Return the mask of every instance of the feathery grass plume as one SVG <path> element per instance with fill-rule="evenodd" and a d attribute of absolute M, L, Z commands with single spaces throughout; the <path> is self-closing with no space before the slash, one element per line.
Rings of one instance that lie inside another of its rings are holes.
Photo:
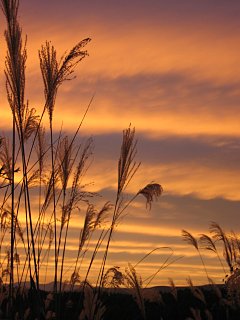
<path fill-rule="evenodd" d="M 113 206 L 108 200 L 103 206 L 96 214 L 95 222 L 94 225 L 94 229 L 98 228 L 98 227 L 100 228 L 105 221 L 107 216 L 108 216 L 109 211 L 112 209 Z"/>
<path fill-rule="evenodd" d="M 136 163 L 135 159 L 137 151 L 136 147 L 137 143 L 137 140 L 135 140 L 135 128 L 129 127 L 123 131 L 122 143 L 121 148 L 120 155 L 118 163 L 118 182 L 116 202 L 112 222 L 112 229 L 115 225 L 122 212 L 120 208 L 123 202 L 122 195 L 123 192 L 126 188 L 135 174 L 141 164 L 137 162 Z"/>
<path fill-rule="evenodd" d="M 2 259 L 1 258 L 2 248 L 4 243 L 4 239 L 11 225 L 11 212 L 8 212 L 10 211 L 4 208 L 1 208 L 0 215 L 0 262 L 1 262 Z M 2 263 L 0 263 L 0 266 L 2 267 Z"/>
<path fill-rule="evenodd" d="M 2 166 L 1 165 L 3 177 L 7 179 L 7 180 L 11 180 L 12 178 L 12 158 L 10 154 L 9 140 L 5 137 L 2 140 L 2 144 L 0 156 L 0 159 Z"/>
<path fill-rule="evenodd" d="M 200 236 L 199 240 L 201 244 L 202 244 L 204 249 L 212 251 L 215 253 L 217 252 L 217 249 L 215 244 L 211 237 L 207 236 L 209 235 L 204 234 L 200 234 Z"/>
<path fill-rule="evenodd" d="M 184 241 L 185 241 L 189 244 L 194 246 L 196 250 L 199 250 L 198 243 L 196 239 L 192 236 L 192 234 L 185 230 L 182 230 L 182 236 Z"/>
<path fill-rule="evenodd" d="M 2 159 L 2 154 L 3 150 L 2 152 L 3 146 L 3 139 L 4 138 L 0 137 L 0 178 L 3 179 L 3 180 L 0 185 L 0 189 L 5 187 L 9 185 L 8 183 L 7 185 L 4 183 L 6 178 L 8 178 L 9 181 L 9 176 L 6 172 L 5 164 L 3 160 Z M 10 153 L 9 156 L 10 158 Z M 10 178 L 11 180 L 11 177 Z"/>
<path fill-rule="evenodd" d="M 128 267 L 125 272 L 125 278 L 127 282 L 128 287 L 132 288 L 134 291 L 135 296 L 137 304 L 142 315 L 143 319 L 146 319 L 146 314 L 144 301 L 143 294 L 142 285 L 142 281 L 141 277 L 138 276 L 134 267 L 130 264 L 129 263 Z"/>
<path fill-rule="evenodd" d="M 6 81 L 7 95 L 9 103 L 16 121 L 17 121 L 18 127 L 22 126 L 22 121 L 24 112 L 24 108 L 25 74 L 25 67 L 27 55 L 26 50 L 26 41 L 23 47 L 22 40 L 22 32 L 18 22 L 18 14 L 19 0 L 1 0 L 1 7 L 7 21 L 8 28 L 5 32 L 5 37 L 7 44 L 8 49 L 5 63 L 6 71 L 5 70 Z"/>
<path fill-rule="evenodd" d="M 93 205 L 88 205 L 88 207 L 85 216 L 84 225 L 80 233 L 79 250 L 80 253 L 85 243 L 88 239 L 90 235 L 90 234 L 94 229 L 95 225 L 95 221 L 96 211 Z"/>
<path fill-rule="evenodd" d="M 62 232 L 64 227 L 69 220 L 70 218 L 70 212 L 72 208 L 71 203 L 68 202 L 68 203 L 63 206 L 62 207 L 61 211 L 60 226 L 59 244 L 59 251 L 60 249 L 60 244 Z"/>
<path fill-rule="evenodd" d="M 10 210 L 3 209 L 1 212 L 0 219 L 1 217 L 0 224 L 1 232 L 3 235 L 3 230 L 7 229 L 9 226 L 11 219 L 11 212 L 8 211 Z"/>
<path fill-rule="evenodd" d="M 200 251 L 197 239 L 195 238 L 194 237 L 192 234 L 185 230 L 182 230 L 182 234 L 183 240 L 187 242 L 189 244 L 193 246 L 197 251 L 201 261 L 208 280 L 210 279 L 207 271 L 206 266 L 203 259 L 202 255 Z"/>
<path fill-rule="evenodd" d="M 19 168 L 15 168 L 14 164 L 12 162 L 12 158 L 10 155 L 9 144 L 9 140 L 4 138 L 3 149 L 2 147 L 2 152 L 0 152 L 0 162 L 2 163 L 0 166 L 0 178 L 4 180 L 1 182 L 0 189 L 7 187 L 11 185 L 13 180 L 13 176 L 12 172 L 14 172 L 14 174 L 20 171 L 20 169 Z M 6 192 L 2 204 L 3 206 L 5 202 L 6 203 L 7 198 L 5 198 L 7 194 L 7 190 Z M 14 166 L 14 169 L 11 168 Z"/>
<path fill-rule="evenodd" d="M 44 200 L 41 211 L 43 212 L 46 211 L 50 204 L 53 198 L 53 192 L 54 194 L 53 185 L 53 177 L 51 173 L 47 176 L 44 176 L 43 180 L 42 180 L 44 184 Z M 55 174 L 54 180 L 56 185 L 58 183 L 59 179 L 58 171 L 56 170 L 55 169 L 54 176 Z"/>
<path fill-rule="evenodd" d="M 81 179 L 86 171 L 86 167 L 88 159 L 89 159 L 92 154 L 92 149 L 93 141 L 90 137 L 90 139 L 88 139 L 83 147 L 83 148 L 79 157 L 78 163 L 76 167 L 76 169 L 73 175 L 72 191 L 72 195 L 76 194 L 79 187 L 80 187 Z"/>
<path fill-rule="evenodd" d="M 33 187 L 37 185 L 39 180 L 40 172 L 38 168 L 37 170 L 33 171 L 29 176 L 28 181 L 28 185 L 29 187 Z"/>
<path fill-rule="evenodd" d="M 121 268 L 117 266 L 115 266 L 113 267 L 108 269 L 104 275 L 102 285 L 104 286 L 102 287 L 115 288 L 120 288 L 124 283 L 125 278 L 123 274 L 119 269 Z"/>
<path fill-rule="evenodd" d="M 135 157 L 137 152 L 136 148 L 137 142 L 135 139 L 135 128 L 131 129 L 131 127 L 129 127 L 129 128 L 123 131 L 123 137 L 121 149 L 120 156 L 118 164 L 118 195 L 122 194 L 121 193 L 127 186 L 136 172 L 140 165 L 140 163 L 135 162 Z"/>
<path fill-rule="evenodd" d="M 5 230 L 9 228 L 10 227 L 11 217 L 11 208 L 12 207 L 6 206 L 2 208 L 0 215 L 0 230 L 2 235 L 4 234 Z M 23 237 L 24 232 L 22 229 L 20 222 L 18 218 L 17 214 L 14 213 L 14 217 L 16 232 L 19 237 L 24 244 L 24 235 Z"/>
<path fill-rule="evenodd" d="M 37 130 L 39 121 L 39 117 L 40 116 L 36 115 L 36 110 L 33 108 L 30 109 L 28 103 L 27 104 L 25 108 L 25 111 L 23 115 L 23 137 L 25 141 L 29 139 L 33 133 Z"/>
<path fill-rule="evenodd" d="M 16 214 L 15 217 L 15 222 L 16 234 L 18 235 L 21 240 L 23 244 L 25 244 L 24 235 L 24 230 L 23 230 L 19 220 Z"/>
<path fill-rule="evenodd" d="M 212 222 L 210 225 L 210 231 L 215 239 L 222 242 L 223 244 L 223 255 L 229 267 L 230 273 L 234 272 L 233 271 L 233 252 L 231 244 L 229 238 L 220 226 L 220 225 L 215 222 Z"/>
<path fill-rule="evenodd" d="M 54 107 L 58 88 L 64 81 L 72 79 L 70 77 L 74 71 L 74 69 L 79 62 L 86 56 L 88 55 L 87 51 L 82 50 L 87 44 L 90 40 L 90 38 L 86 38 L 78 43 L 76 46 L 74 46 L 70 52 L 61 58 L 61 59 L 58 63 L 57 59 L 57 55 L 56 50 L 48 41 L 39 51 L 40 66 L 41 70 L 44 84 L 45 91 L 46 107 L 49 113 L 50 121 L 52 120 L 53 112 Z"/>
<path fill-rule="evenodd" d="M 211 237 L 205 234 L 200 234 L 199 242 L 202 244 L 203 248 L 203 249 L 207 250 L 212 251 L 216 254 L 221 266 L 223 270 L 224 274 L 226 274 L 226 271 L 223 264 L 218 252 L 217 248 L 215 244 L 215 243 Z"/>
<path fill-rule="evenodd" d="M 40 66 L 42 74 L 44 85 L 44 90 L 46 102 L 46 107 L 48 111 L 50 119 L 52 120 L 53 112 L 53 108 L 54 108 L 57 91 L 58 65 L 55 47 L 51 46 L 49 42 L 46 42 L 45 47 L 43 45 L 40 51 L 39 52 Z"/>
<path fill-rule="evenodd" d="M 138 194 L 142 194 L 146 199 L 146 209 L 148 206 L 150 210 L 151 209 L 151 205 L 155 198 L 156 201 L 162 194 L 163 193 L 163 189 L 161 185 L 156 183 L 151 183 L 147 185 L 142 189 L 138 192 Z"/>
<path fill-rule="evenodd" d="M 5 173 L 4 169 L 5 171 L 4 164 L 2 163 L 0 163 L 0 179 L 1 177 L 4 181 L 5 179 Z M 1 160 L 2 146 L 3 139 L 4 138 L 0 137 L 0 161 L 2 162 Z M 3 185 L 3 181 L 0 185 L 0 188 L 4 188 L 5 186 Z"/>

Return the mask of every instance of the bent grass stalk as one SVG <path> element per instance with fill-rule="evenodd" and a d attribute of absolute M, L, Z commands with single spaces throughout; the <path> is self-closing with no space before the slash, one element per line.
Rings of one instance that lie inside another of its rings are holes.
<path fill-rule="evenodd" d="M 202 255 L 199 249 L 198 241 L 197 240 L 192 234 L 185 230 L 182 230 L 182 236 L 184 241 L 185 241 L 189 244 L 193 246 L 197 251 L 201 261 L 207 278 L 209 283 L 210 283 L 210 279 L 207 271 L 206 266 L 203 259 Z"/>

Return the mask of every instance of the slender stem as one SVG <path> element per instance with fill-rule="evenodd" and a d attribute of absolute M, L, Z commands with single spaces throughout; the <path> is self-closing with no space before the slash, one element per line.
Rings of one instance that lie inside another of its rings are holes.
<path fill-rule="evenodd" d="M 55 184 L 55 170 L 54 161 L 53 142 L 53 134 L 52 121 L 52 117 L 50 117 L 50 136 L 51 142 L 50 140 L 51 146 L 51 159 L 52 173 L 52 177 L 53 195 L 53 210 L 54 228 L 54 243 L 55 257 L 55 261 L 54 280 L 54 292 L 57 293 L 57 228 L 56 209 L 56 203 Z"/>
<path fill-rule="evenodd" d="M 199 249 L 197 249 L 198 253 L 200 258 L 205 272 L 209 283 L 210 283 L 210 280 L 208 279 L 210 279 L 207 271 L 206 266 L 203 259 L 202 255 Z"/>
<path fill-rule="evenodd" d="M 12 182 L 11 189 L 12 194 L 11 199 L 11 245 L 10 272 L 10 292 L 9 290 L 10 298 L 10 309 L 12 312 L 13 302 L 13 294 L 14 274 L 14 229 L 15 231 L 14 224 L 14 217 L 15 195 L 14 189 L 15 173 L 15 130 L 16 126 L 15 121 L 15 117 L 13 113 L 13 133 L 12 137 L 13 141 L 12 146 L 12 179 L 11 184 Z"/>
<path fill-rule="evenodd" d="M 70 217 L 69 216 L 67 223 L 65 235 L 63 248 L 62 259 L 61 267 L 60 276 L 60 294 L 61 292 L 62 285 L 63 269 L 64 265 L 65 253 L 67 240 L 67 236 L 68 232 L 69 224 Z"/>

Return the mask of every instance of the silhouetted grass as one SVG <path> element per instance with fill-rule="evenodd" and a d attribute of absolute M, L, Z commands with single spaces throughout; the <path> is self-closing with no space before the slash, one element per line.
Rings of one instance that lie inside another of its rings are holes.
<path fill-rule="evenodd" d="M 57 58 L 57 52 L 54 46 L 46 41 L 39 51 L 40 67 L 43 79 L 45 102 L 40 116 L 36 115 L 36 110 L 29 107 L 29 102 L 25 96 L 25 74 L 27 57 L 26 40 L 22 40 L 22 31 L 18 19 L 19 2 L 15 0 L 0 0 L 6 23 L 5 37 L 7 45 L 7 52 L 5 64 L 6 92 L 12 116 L 12 134 L 11 141 L 5 137 L 0 140 L 0 155 L 1 165 L 0 169 L 1 187 L 3 193 L 1 209 L 0 266 L 0 301 L 1 317 L 20 319 L 44 319 L 59 318 L 73 310 L 71 300 L 65 301 L 63 274 L 66 270 L 65 266 L 67 245 L 72 215 L 81 208 L 85 213 L 84 223 L 79 232 L 79 244 L 73 271 L 70 277 L 71 296 L 75 295 L 74 288 L 80 281 L 80 276 L 85 279 L 82 286 L 82 293 L 78 296 L 79 302 L 73 313 L 77 317 L 97 318 L 102 316 L 106 309 L 101 301 L 103 281 L 106 277 L 105 267 L 112 235 L 120 218 L 128 207 L 138 195 L 144 195 L 150 207 L 153 200 L 161 195 L 162 189 L 158 183 L 150 184 L 139 190 L 129 201 L 125 196 L 126 189 L 141 164 L 135 161 L 136 149 L 135 129 L 130 127 L 123 131 L 122 144 L 118 164 L 118 178 L 115 205 L 107 201 L 99 210 L 90 202 L 94 194 L 88 191 L 82 180 L 87 171 L 92 151 L 92 140 L 78 144 L 76 138 L 89 108 L 91 101 L 73 137 L 66 136 L 60 131 L 59 136 L 54 140 L 53 118 L 57 105 L 57 92 L 65 81 L 73 79 L 73 73 L 76 67 L 88 54 L 83 48 L 90 42 L 89 38 L 82 40 L 60 59 Z M 54 284 L 52 292 L 46 293 L 40 290 L 39 283 L 47 274 L 52 250 L 54 250 Z M 98 288 L 92 288 L 87 281 L 100 247 L 104 249 L 102 263 L 99 267 L 99 275 L 96 281 Z M 85 256 L 94 233 L 99 236 L 90 259 Z M 33 199 L 37 192 L 38 201 L 37 218 L 34 218 Z M 84 278 L 82 264 L 86 259 L 90 262 Z M 43 127 L 42 123 L 46 113 L 48 114 L 49 129 Z M 109 227 L 104 227 L 107 216 L 111 221 Z M 20 221 L 24 215 L 26 221 Z"/>

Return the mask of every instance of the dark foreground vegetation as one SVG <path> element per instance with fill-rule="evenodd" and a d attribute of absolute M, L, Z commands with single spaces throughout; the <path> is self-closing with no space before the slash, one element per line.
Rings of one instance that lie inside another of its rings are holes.
<path fill-rule="evenodd" d="M 14 306 L 15 319 L 35 319 L 36 314 L 42 314 L 38 319 L 59 319 L 76 320 L 80 319 L 84 320 L 88 319 L 117 320 L 188 320 L 208 320 L 212 319 L 221 320 L 234 320 L 240 319 L 240 310 L 239 297 L 230 296 L 228 291 L 225 285 L 211 285 L 199 287 L 183 287 L 178 289 L 169 287 L 163 288 L 156 287 L 143 290 L 141 293 L 141 298 L 131 290 L 121 289 L 105 289 L 101 296 L 101 300 L 93 302 L 94 289 L 88 285 L 85 291 L 85 295 L 81 290 L 73 292 L 65 292 L 57 296 L 57 303 L 61 305 L 61 313 L 56 318 L 55 309 L 55 303 L 53 294 L 44 291 L 40 291 L 42 306 L 39 305 L 39 297 L 36 296 L 37 292 L 32 289 L 17 294 Z M 7 298 L 1 297 L 1 308 L 0 319 L 7 319 Z"/>

